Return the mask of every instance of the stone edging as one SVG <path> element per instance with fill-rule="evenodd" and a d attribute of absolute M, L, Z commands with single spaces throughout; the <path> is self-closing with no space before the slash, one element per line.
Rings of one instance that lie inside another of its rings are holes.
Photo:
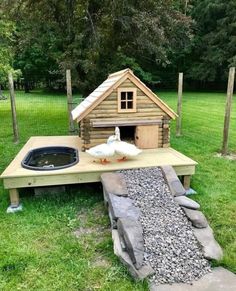
<path fill-rule="evenodd" d="M 175 172 L 172 166 L 161 166 L 163 174 L 171 192 L 174 197 L 174 199 L 179 205 L 182 209 L 185 214 L 192 224 L 193 228 L 194 234 L 196 238 L 202 247 L 205 258 L 210 260 L 215 259 L 213 260 L 218 260 L 222 259 L 223 253 L 221 248 L 217 242 L 214 238 L 213 232 L 208 223 L 205 216 L 202 212 L 198 210 L 200 206 L 197 202 L 185 196 L 186 195 L 186 191 L 183 186 Z"/>
<path fill-rule="evenodd" d="M 132 276 L 137 280 L 142 280 L 154 273 L 154 271 L 149 264 L 143 265 L 144 253 L 143 232 L 142 227 L 139 221 L 140 211 L 137 207 L 134 206 L 131 199 L 126 196 L 128 196 L 128 192 L 125 180 L 122 173 L 105 173 L 101 175 L 101 180 L 103 187 L 104 202 L 107 207 L 112 229 L 112 237 L 114 245 L 114 252 L 127 267 Z"/>
<path fill-rule="evenodd" d="M 101 175 L 101 181 L 103 186 L 104 202 L 108 209 L 110 219 L 112 228 L 112 236 L 114 244 L 114 252 L 128 268 L 132 276 L 136 279 L 143 279 L 155 272 L 150 265 L 143 265 L 144 251 L 144 245 L 142 233 L 142 227 L 139 221 L 140 210 L 134 206 L 131 199 L 127 197 L 128 195 L 128 191 L 123 174 L 119 173 L 105 173 Z M 222 249 L 214 238 L 213 232 L 208 223 L 203 213 L 199 211 L 200 205 L 196 202 L 185 196 L 185 190 L 174 170 L 170 165 L 161 167 L 164 176 L 176 203 L 182 208 L 183 212 L 192 224 L 194 234 L 202 248 L 204 257 L 210 260 L 220 260 L 223 255 Z"/>

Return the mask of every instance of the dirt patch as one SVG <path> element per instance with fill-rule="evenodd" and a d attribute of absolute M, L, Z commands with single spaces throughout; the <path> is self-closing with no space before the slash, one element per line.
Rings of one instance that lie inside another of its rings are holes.
<path fill-rule="evenodd" d="M 92 236 L 95 245 L 100 243 L 110 235 L 110 231 L 109 222 L 106 211 L 105 210 L 104 205 L 101 201 L 101 203 L 97 203 L 94 207 L 81 209 L 82 210 L 78 213 L 77 218 L 79 223 L 79 227 L 73 231 L 76 238 L 82 238 L 86 240 L 91 238 Z"/>
<path fill-rule="evenodd" d="M 94 267 L 98 267 L 107 268 L 111 267 L 111 264 L 105 257 L 101 256 L 99 257 L 98 257 L 92 262 L 92 266 Z"/>
<path fill-rule="evenodd" d="M 77 216 L 78 221 L 82 224 L 80 225 L 83 225 L 87 222 L 88 218 L 88 213 L 85 211 L 81 211 L 83 212 L 80 212 Z"/>
<path fill-rule="evenodd" d="M 220 154 L 222 153 L 218 153 L 214 156 L 216 157 L 225 159 L 230 160 L 236 160 L 236 154 L 230 153 L 232 154 L 224 155 Z"/>
<path fill-rule="evenodd" d="M 99 226 L 97 227 L 81 227 L 74 231 L 74 235 L 78 238 L 82 236 L 87 235 L 93 234 L 98 239 L 97 242 L 99 242 L 99 237 L 101 237 L 101 241 L 105 236 L 106 232 L 110 231 L 105 227 Z"/>
<path fill-rule="evenodd" d="M 80 227 L 80 228 L 74 231 L 74 235 L 78 238 L 83 235 L 87 235 L 92 234 L 97 231 L 93 228 L 88 228 Z"/>
<path fill-rule="evenodd" d="M 103 203 L 99 203 L 93 208 L 89 208 L 83 209 L 78 213 L 77 218 L 82 226 L 88 223 L 89 222 L 98 223 L 97 217 L 98 218 L 103 218 L 107 216 L 106 209 L 105 211 L 104 205 Z"/>

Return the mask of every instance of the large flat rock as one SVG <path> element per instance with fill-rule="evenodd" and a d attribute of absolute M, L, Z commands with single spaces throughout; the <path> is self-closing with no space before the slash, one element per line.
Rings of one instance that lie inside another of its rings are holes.
<path fill-rule="evenodd" d="M 168 165 L 164 166 L 161 167 L 161 168 L 167 183 L 173 196 L 181 196 L 186 194 L 186 191 L 179 179 L 173 167 Z"/>
<path fill-rule="evenodd" d="M 199 228 L 204 228 L 208 226 L 208 223 L 205 216 L 204 215 L 201 211 L 189 209 L 184 207 L 182 207 L 183 210 L 188 219 L 189 219 L 194 227 Z"/>
<path fill-rule="evenodd" d="M 209 225 L 205 228 L 200 229 L 198 228 L 193 227 L 194 234 L 197 239 L 202 247 L 204 256 L 208 259 L 210 260 L 214 259 L 215 260 L 219 260 L 223 257 L 223 253 L 221 248 L 217 241 L 215 239 L 213 233 L 213 231 Z"/>
<path fill-rule="evenodd" d="M 140 269 L 142 267 L 144 256 L 144 244 L 141 223 L 136 220 L 129 218 L 119 218 L 117 222 L 117 227 L 119 235 L 123 240 L 125 244 L 126 250 L 128 253 L 130 257 L 133 264 L 135 265 L 136 269 Z"/>
<path fill-rule="evenodd" d="M 105 193 L 109 193 L 120 196 L 124 196 L 127 197 L 128 195 L 128 191 L 124 177 L 122 173 L 103 173 L 101 176 L 101 180 Z"/>
<path fill-rule="evenodd" d="M 218 268 L 214 268 L 212 272 L 207 274 L 198 280 L 193 282 L 192 285 L 181 283 L 176 283 L 171 285 L 169 284 L 165 284 L 156 286 L 155 284 L 151 284 L 150 289 L 152 291 L 232 291 L 236 290 L 236 275 L 229 271 L 221 267 L 216 267 Z"/>
<path fill-rule="evenodd" d="M 132 262 L 128 253 L 122 249 L 122 244 L 117 230 L 112 230 L 112 236 L 114 247 L 114 252 L 119 258 L 123 264 L 127 266 L 129 271 L 134 278 L 137 279 L 142 280 L 151 275 L 155 272 L 154 271 L 150 265 L 146 265 L 142 266 L 139 270 L 136 269 Z"/>
<path fill-rule="evenodd" d="M 175 197 L 174 200 L 181 206 L 192 209 L 196 209 L 196 210 L 200 208 L 200 205 L 198 203 L 191 199 L 187 197 L 183 196 L 178 196 L 180 197 Z"/>
<path fill-rule="evenodd" d="M 107 196 L 108 198 L 109 210 L 111 214 L 111 216 L 115 221 L 119 218 L 127 218 L 125 217 L 131 218 L 137 221 L 140 215 L 140 210 L 136 207 L 134 206 L 132 201 L 130 198 L 120 197 L 109 193 Z"/>

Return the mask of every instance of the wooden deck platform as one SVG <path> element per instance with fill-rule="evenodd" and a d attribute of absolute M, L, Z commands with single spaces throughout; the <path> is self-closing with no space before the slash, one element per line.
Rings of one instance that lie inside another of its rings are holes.
<path fill-rule="evenodd" d="M 20 151 L 15 158 L 5 170 L 0 177 L 3 179 L 4 187 L 10 190 L 10 195 L 17 196 L 16 191 L 17 188 L 46 186 L 96 182 L 100 181 L 100 175 L 105 172 L 118 171 L 116 170 L 159 166 L 164 165 L 172 165 L 178 175 L 189 177 L 195 173 L 195 166 L 198 164 L 193 160 L 171 148 L 161 148 L 149 150 L 144 150 L 139 156 L 134 159 L 119 163 L 114 158 L 111 163 L 106 165 L 102 165 L 98 163 L 93 162 L 94 159 L 85 152 L 79 152 L 79 163 L 71 167 L 63 169 L 50 171 L 35 171 L 22 168 L 21 163 L 29 150 L 40 147 L 55 145 L 61 145 L 73 147 L 78 149 L 82 148 L 79 136 L 45 136 L 43 137 L 31 137 L 29 140 Z"/>

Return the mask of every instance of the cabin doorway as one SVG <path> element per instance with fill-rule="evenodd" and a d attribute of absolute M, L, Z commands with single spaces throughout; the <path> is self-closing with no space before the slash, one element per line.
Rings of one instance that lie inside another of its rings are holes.
<path fill-rule="evenodd" d="M 119 126 L 120 132 L 120 137 L 122 141 L 126 141 L 130 143 L 135 143 L 135 136 L 136 126 L 121 126 L 120 128 Z"/>
<path fill-rule="evenodd" d="M 151 149 L 158 148 L 159 136 L 159 126 L 157 125 L 138 125 L 136 126 L 121 126 L 119 127 L 120 131 L 120 137 L 122 141 L 125 141 L 136 145 L 138 148 L 143 149 Z"/>

